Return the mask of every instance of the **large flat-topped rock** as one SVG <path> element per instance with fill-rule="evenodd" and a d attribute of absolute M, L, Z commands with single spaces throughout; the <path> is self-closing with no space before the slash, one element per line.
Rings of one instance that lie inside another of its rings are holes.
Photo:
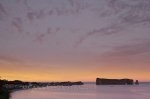
<path fill-rule="evenodd" d="M 133 79 L 111 79 L 101 78 L 97 78 L 96 81 L 96 85 L 133 85 L 134 83 Z"/>

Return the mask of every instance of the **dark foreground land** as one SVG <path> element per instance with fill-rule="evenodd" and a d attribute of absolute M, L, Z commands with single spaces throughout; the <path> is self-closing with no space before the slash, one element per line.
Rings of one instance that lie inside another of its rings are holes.
<path fill-rule="evenodd" d="M 51 86 L 67 86 L 78 85 L 82 85 L 84 84 L 80 81 L 76 82 L 68 82 L 70 81 L 66 82 L 24 82 L 19 80 L 11 81 L 4 80 L 0 80 L 0 99 L 9 99 L 10 95 L 10 93 L 11 91 L 20 90 L 32 88 L 44 87 Z"/>
<path fill-rule="evenodd" d="M 0 87 L 0 99 L 9 99 L 10 93 L 10 91 L 5 88 Z"/>

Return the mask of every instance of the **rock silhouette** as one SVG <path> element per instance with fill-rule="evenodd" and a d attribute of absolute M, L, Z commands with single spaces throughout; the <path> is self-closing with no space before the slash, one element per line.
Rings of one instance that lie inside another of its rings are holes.
<path fill-rule="evenodd" d="M 133 85 L 134 83 L 135 82 L 131 79 L 109 79 L 101 78 L 97 78 L 96 81 L 96 85 Z"/>
<path fill-rule="evenodd" d="M 137 79 L 135 82 L 136 85 L 139 85 L 139 81 Z"/>

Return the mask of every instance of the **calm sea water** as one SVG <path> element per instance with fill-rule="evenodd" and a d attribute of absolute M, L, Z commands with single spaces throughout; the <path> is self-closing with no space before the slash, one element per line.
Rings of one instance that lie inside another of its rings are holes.
<path fill-rule="evenodd" d="M 12 93 L 11 95 L 11 99 L 150 99 L 150 84 L 144 84 L 129 86 L 131 85 L 103 85 L 97 86 L 94 84 L 84 84 L 86 85 L 78 86 L 53 86 L 41 88 L 36 88 L 25 90 L 17 91 Z"/>

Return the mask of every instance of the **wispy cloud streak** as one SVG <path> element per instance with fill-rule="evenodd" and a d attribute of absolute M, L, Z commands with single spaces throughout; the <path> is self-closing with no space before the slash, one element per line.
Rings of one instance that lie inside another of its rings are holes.
<path fill-rule="evenodd" d="M 81 44 L 88 38 L 94 35 L 105 36 L 111 35 L 114 34 L 120 33 L 125 30 L 134 25 L 139 24 L 146 23 L 150 24 L 150 8 L 149 6 L 150 2 L 149 0 L 141 1 L 140 0 L 134 1 L 132 0 L 130 1 L 134 3 L 132 4 L 131 4 L 122 0 L 107 0 L 107 5 L 108 7 L 106 11 L 104 11 L 105 13 L 109 13 L 110 14 L 105 14 L 105 17 L 115 16 L 118 19 L 113 19 L 116 21 L 112 21 L 110 24 L 98 29 L 92 29 L 88 32 L 82 37 L 77 41 L 75 45 L 77 46 Z M 103 11 L 102 12 L 99 8 L 99 11 L 95 11 L 98 13 L 103 16 Z M 101 19 L 101 16 L 100 17 Z"/>

